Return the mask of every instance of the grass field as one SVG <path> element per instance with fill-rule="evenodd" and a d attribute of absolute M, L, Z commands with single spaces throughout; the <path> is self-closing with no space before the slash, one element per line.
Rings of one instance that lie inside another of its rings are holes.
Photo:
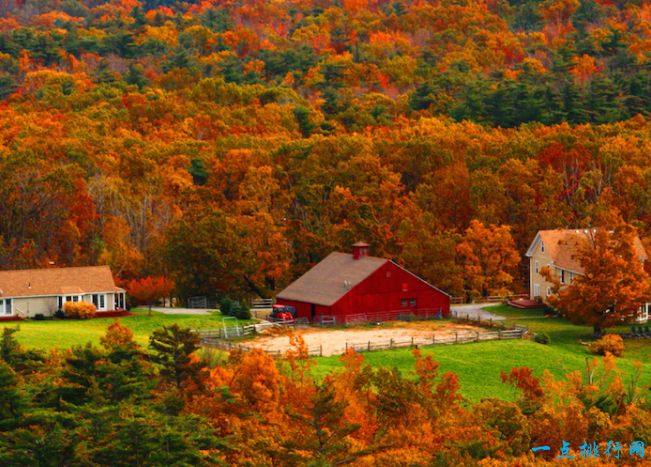
<path fill-rule="evenodd" d="M 440 363 L 441 372 L 452 371 L 459 376 L 462 395 L 472 402 L 489 397 L 513 399 L 516 393 L 511 387 L 501 382 L 500 371 L 509 371 L 512 367 L 529 366 L 540 376 L 545 368 L 559 378 L 571 371 L 585 369 L 586 358 L 594 358 L 580 342 L 588 340 L 592 330 L 586 326 L 577 326 L 559 318 L 545 318 L 541 310 L 521 310 L 501 305 L 488 308 L 493 312 L 507 317 L 507 324 L 518 323 L 529 327 L 532 332 L 546 332 L 551 338 L 551 345 L 543 345 L 527 340 L 494 341 L 455 345 L 422 347 L 423 354 L 430 355 Z M 20 331 L 15 336 L 24 347 L 42 349 L 65 348 L 90 342 L 97 344 L 115 318 L 67 321 L 56 320 L 48 321 L 27 320 L 17 323 L 7 323 L 1 326 L 20 326 Z M 176 323 L 183 326 L 200 329 L 222 327 L 222 315 L 217 312 L 211 315 L 167 315 L 155 312 L 150 317 L 145 310 L 135 310 L 136 314 L 119 320 L 133 331 L 136 341 L 145 346 L 152 331 L 165 325 Z M 627 340 L 624 356 L 617 361 L 627 383 L 635 361 L 643 362 L 645 371 L 641 380 L 642 385 L 651 385 L 651 374 L 648 363 L 651 357 L 651 339 Z M 373 366 L 396 366 L 406 373 L 413 371 L 413 357 L 409 348 L 387 351 L 364 353 L 365 360 Z M 341 367 L 340 356 L 315 358 L 317 364 L 313 371 L 315 376 L 320 377 Z M 232 324 L 235 320 L 228 320 L 226 324 Z"/>
<path fill-rule="evenodd" d="M 507 323 L 516 323 L 528 326 L 532 332 L 546 332 L 551 338 L 551 345 L 544 345 L 528 340 L 496 341 L 455 345 L 422 347 L 423 355 L 430 355 L 439 362 L 441 372 L 452 371 L 459 376 L 462 395 L 472 402 L 489 397 L 512 400 L 516 394 L 511 386 L 501 383 L 500 371 L 509 371 L 512 367 L 530 366 L 539 377 L 545 368 L 559 378 L 572 371 L 585 369 L 586 358 L 594 358 L 580 342 L 587 339 L 593 329 L 586 326 L 577 326 L 559 318 L 545 318 L 541 310 L 521 310 L 501 305 L 488 308 L 492 312 L 507 317 Z M 633 369 L 633 361 L 644 362 L 644 373 L 641 380 L 642 385 L 651 385 L 651 374 L 648 363 L 651 353 L 651 340 L 627 340 L 624 356 L 617 361 L 626 383 Z M 396 366 L 404 372 L 413 371 L 413 357 L 410 348 L 364 353 L 365 360 L 373 366 Z M 315 376 L 322 376 L 342 365 L 338 356 L 317 358 L 317 365 L 314 370 Z"/>
<path fill-rule="evenodd" d="M 100 337 L 104 335 L 108 326 L 114 322 L 115 318 L 99 318 L 87 320 L 46 320 L 42 321 L 28 320 L 17 322 L 0 323 L 0 327 L 19 327 L 20 331 L 15 335 L 20 344 L 27 348 L 36 348 L 46 350 L 52 348 L 68 348 L 75 345 L 82 345 L 88 342 L 99 344 Z M 134 333 L 135 340 L 141 344 L 146 345 L 151 334 L 155 329 L 176 323 L 182 326 L 197 329 L 218 328 L 222 326 L 222 315 L 218 312 L 208 315 L 168 315 L 154 311 L 150 317 L 146 310 L 133 309 L 134 315 L 119 318 L 120 322 L 130 328 Z M 235 320 L 228 319 L 225 324 L 230 325 L 234 324 Z M 238 321 L 239 324 L 248 324 L 248 321 Z"/>

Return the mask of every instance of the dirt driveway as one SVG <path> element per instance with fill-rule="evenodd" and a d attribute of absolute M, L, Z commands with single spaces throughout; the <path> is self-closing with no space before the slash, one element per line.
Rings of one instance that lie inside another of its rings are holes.
<path fill-rule="evenodd" d="M 376 328 L 328 329 L 320 329 L 308 328 L 295 330 L 296 334 L 300 334 L 310 349 L 318 349 L 323 356 L 344 354 L 346 347 L 362 346 L 370 341 L 373 345 L 388 344 L 392 341 L 401 342 L 413 338 L 418 342 L 440 338 L 448 338 L 455 335 L 455 332 L 462 335 L 485 331 L 485 329 L 453 323 L 428 322 L 410 323 L 398 322 L 394 323 L 384 323 Z M 290 347 L 288 335 L 274 336 L 259 337 L 246 342 L 246 346 L 262 348 L 267 351 L 276 352 L 286 352 Z"/>

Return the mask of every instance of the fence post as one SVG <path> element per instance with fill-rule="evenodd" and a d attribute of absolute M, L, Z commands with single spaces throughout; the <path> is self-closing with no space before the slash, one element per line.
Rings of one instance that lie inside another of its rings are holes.
<path fill-rule="evenodd" d="M 498 329 L 498 340 L 501 340 L 501 330 Z"/>
<path fill-rule="evenodd" d="M 432 344 L 435 344 L 435 335 L 433 335 L 432 338 Z"/>
<path fill-rule="evenodd" d="M 413 348 L 414 344 L 414 338 L 412 335 L 411 340 L 411 345 Z"/>
<path fill-rule="evenodd" d="M 479 342 L 479 332 L 476 332 L 476 342 Z"/>
<path fill-rule="evenodd" d="M 459 332 L 455 331 L 455 343 L 458 343 L 458 333 Z"/>
<path fill-rule="evenodd" d="M 345 343 L 345 347 L 346 353 L 348 348 L 347 340 Z"/>
<path fill-rule="evenodd" d="M 320 351 L 319 356 L 323 356 L 322 351 L 322 343 L 320 346 Z"/>
<path fill-rule="evenodd" d="M 393 338 L 391 338 L 390 341 L 390 349 L 394 348 L 393 347 Z"/>
<path fill-rule="evenodd" d="M 371 342 L 369 339 L 368 344 L 368 351 L 372 350 L 371 349 Z"/>

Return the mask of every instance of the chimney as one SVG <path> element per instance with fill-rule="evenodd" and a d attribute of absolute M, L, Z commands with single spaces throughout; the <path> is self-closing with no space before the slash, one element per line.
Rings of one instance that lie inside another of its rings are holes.
<path fill-rule="evenodd" d="M 352 245 L 352 250 L 353 260 L 357 260 L 365 256 L 368 256 L 368 249 L 370 245 L 364 242 L 360 241 Z"/>

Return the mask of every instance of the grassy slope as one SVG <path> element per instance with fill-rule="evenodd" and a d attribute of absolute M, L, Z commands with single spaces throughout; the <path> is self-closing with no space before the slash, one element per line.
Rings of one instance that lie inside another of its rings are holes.
<path fill-rule="evenodd" d="M 100 337 L 104 335 L 108 327 L 116 318 L 97 318 L 99 319 L 69 321 L 55 320 L 40 321 L 28 320 L 0 324 L 0 327 L 20 327 L 20 332 L 16 333 L 17 340 L 25 347 L 30 348 L 48 349 L 53 348 L 65 348 L 90 342 L 98 344 Z M 199 329 L 204 328 L 218 328 L 222 326 L 222 315 L 218 312 L 208 315 L 167 315 L 155 312 L 149 317 L 146 311 L 140 310 L 131 310 L 136 313 L 132 316 L 119 318 L 120 322 L 131 329 L 137 342 L 147 345 L 149 336 L 152 331 L 165 325 L 176 323 L 181 326 Z M 227 325 L 233 324 L 236 320 L 226 320 Z M 248 322 L 239 321 L 240 324 Z"/>
<path fill-rule="evenodd" d="M 528 366 L 534 369 L 536 375 L 541 375 L 545 368 L 557 377 L 561 377 L 571 371 L 585 369 L 586 358 L 593 358 L 578 341 L 587 339 L 591 331 L 590 327 L 573 325 L 564 320 L 556 318 L 544 318 L 540 310 L 519 310 L 499 305 L 489 310 L 507 317 L 510 323 L 516 322 L 529 327 L 533 332 L 545 332 L 551 337 L 551 345 L 545 346 L 528 340 L 506 341 L 496 341 L 458 345 L 423 347 L 423 354 L 433 356 L 434 360 L 438 361 L 442 372 L 452 371 L 459 376 L 462 394 L 471 401 L 477 401 L 487 397 L 495 397 L 503 399 L 512 399 L 516 395 L 510 386 L 501 383 L 500 372 L 519 366 Z M 365 360 L 374 366 L 396 366 L 404 372 L 413 371 L 413 358 L 409 349 L 373 352 L 364 354 Z M 623 358 L 618 359 L 618 366 L 622 371 L 627 382 L 635 361 L 648 362 L 651 355 L 651 340 L 626 341 L 626 350 Z M 321 376 L 341 366 L 338 357 L 317 358 L 318 363 L 314 371 L 316 375 Z M 641 383 L 645 385 L 651 385 L 651 374 L 646 364 Z"/>

